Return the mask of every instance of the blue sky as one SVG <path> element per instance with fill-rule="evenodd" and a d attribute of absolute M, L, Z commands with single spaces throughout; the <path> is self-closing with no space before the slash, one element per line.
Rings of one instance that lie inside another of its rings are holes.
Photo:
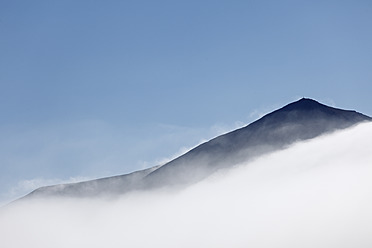
<path fill-rule="evenodd" d="M 1 0 L 0 6 L 0 202 L 14 198 L 39 185 L 126 173 L 162 162 L 209 138 L 253 121 L 262 114 L 304 96 L 314 98 L 324 103 L 342 108 L 354 109 L 372 116 L 371 94 L 372 90 L 372 1 L 39 1 L 11 1 Z"/>

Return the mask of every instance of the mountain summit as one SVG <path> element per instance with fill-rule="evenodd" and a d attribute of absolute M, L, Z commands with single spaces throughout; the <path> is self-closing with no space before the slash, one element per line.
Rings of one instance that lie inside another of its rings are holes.
<path fill-rule="evenodd" d="M 209 176 L 219 169 L 230 168 L 236 165 L 250 160 L 267 153 L 282 149 L 296 142 L 314 138 L 324 134 L 349 127 L 364 121 L 371 121 L 372 118 L 355 111 L 345 110 L 330 107 L 311 99 L 303 98 L 266 115 L 254 122 L 244 127 L 217 137 L 198 146 L 177 158 L 165 164 L 129 174 L 76 183 L 43 187 L 32 192 L 24 198 L 53 196 L 86 197 L 123 194 L 133 190 L 147 190 L 164 187 L 181 187 L 201 180 Z"/>

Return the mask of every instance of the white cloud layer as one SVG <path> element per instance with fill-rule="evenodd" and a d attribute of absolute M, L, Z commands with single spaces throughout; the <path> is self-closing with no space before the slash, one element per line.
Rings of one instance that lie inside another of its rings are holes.
<path fill-rule="evenodd" d="M 181 192 L 169 192 L 133 193 L 114 201 L 100 200 L 59 200 L 53 199 L 42 201 L 28 202 L 2 209 L 0 213 L 0 247 L 14 248 L 23 247 L 53 248 L 64 247 L 247 247 L 299 247 L 303 248 L 324 247 L 372 247 L 372 180 L 372 124 L 362 124 L 353 128 L 292 146 L 286 150 L 266 156 L 223 173 L 218 174 Z"/>

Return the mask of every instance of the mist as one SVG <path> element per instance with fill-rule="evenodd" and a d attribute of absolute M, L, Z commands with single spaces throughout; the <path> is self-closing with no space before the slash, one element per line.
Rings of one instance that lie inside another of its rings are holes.
<path fill-rule="evenodd" d="M 298 143 L 284 150 L 270 154 L 237 166 L 229 170 L 221 170 L 208 178 L 181 191 L 175 191 L 168 189 L 146 192 L 133 192 L 116 199 L 59 199 L 31 200 L 11 205 L 0 210 L 0 247 L 36 247 L 40 248 L 61 247 L 264 247 L 372 247 L 372 153 L 372 124 L 366 123 L 351 128 L 304 142 Z"/>

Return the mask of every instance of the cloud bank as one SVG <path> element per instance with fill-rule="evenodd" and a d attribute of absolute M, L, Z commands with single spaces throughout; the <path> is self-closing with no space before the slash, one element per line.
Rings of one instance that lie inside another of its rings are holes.
<path fill-rule="evenodd" d="M 325 247 L 372 247 L 372 211 L 372 155 L 371 151 L 372 131 L 372 124 L 361 124 L 353 128 L 294 145 L 289 148 L 238 166 L 231 170 L 221 172 L 180 192 L 159 191 L 146 193 L 136 192 L 115 200 L 80 200 L 76 199 L 62 200 L 53 199 L 29 202 L 0 209 L 0 219 L 1 247 L 141 247 Z"/>

